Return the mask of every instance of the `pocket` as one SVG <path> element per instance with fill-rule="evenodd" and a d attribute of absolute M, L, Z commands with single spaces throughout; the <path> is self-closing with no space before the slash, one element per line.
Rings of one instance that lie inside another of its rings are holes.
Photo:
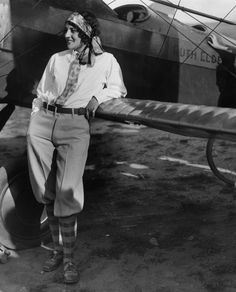
<path fill-rule="evenodd" d="M 41 110 L 40 110 L 36 112 L 31 115 L 30 118 L 28 127 L 27 132 L 27 136 L 29 136 L 34 132 L 37 125 L 39 124 L 37 120 L 38 118 L 41 114 L 40 115 Z"/>
<path fill-rule="evenodd" d="M 38 111 L 36 112 L 32 114 L 31 114 L 29 122 L 29 127 L 33 124 L 34 124 L 37 119 L 37 117 L 41 116 L 40 115 L 40 111 Z"/>

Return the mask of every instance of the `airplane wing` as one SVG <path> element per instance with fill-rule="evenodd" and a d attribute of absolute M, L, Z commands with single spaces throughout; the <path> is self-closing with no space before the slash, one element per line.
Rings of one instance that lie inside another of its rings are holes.
<path fill-rule="evenodd" d="M 236 109 L 228 108 L 222 108 L 210 106 L 182 104 L 178 103 L 161 102 L 150 100 L 144 100 L 124 98 L 120 99 L 113 99 L 102 104 L 101 104 L 96 113 L 96 117 L 111 120 L 122 122 L 127 122 L 139 124 L 181 135 L 203 138 L 215 137 L 222 139 L 236 141 Z"/>

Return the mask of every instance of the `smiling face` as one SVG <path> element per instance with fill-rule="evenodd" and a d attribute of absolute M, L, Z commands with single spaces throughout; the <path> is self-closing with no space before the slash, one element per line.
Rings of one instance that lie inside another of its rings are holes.
<path fill-rule="evenodd" d="M 68 49 L 75 50 L 76 50 L 80 51 L 85 45 L 82 41 L 78 30 L 72 25 L 68 23 L 65 26 L 65 38 L 67 45 Z"/>

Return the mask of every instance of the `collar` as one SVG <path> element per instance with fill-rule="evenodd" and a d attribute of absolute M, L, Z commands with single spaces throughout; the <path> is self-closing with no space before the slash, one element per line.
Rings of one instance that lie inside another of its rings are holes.
<path fill-rule="evenodd" d="M 90 48 L 88 47 L 83 51 L 79 52 L 75 50 L 68 50 L 68 54 L 67 59 L 69 63 L 73 62 L 76 58 L 81 60 L 80 64 L 84 65 L 87 64 L 90 66 L 94 66 L 95 61 L 95 57 L 103 53 L 103 51 L 100 47 L 100 43 L 98 42 L 99 38 L 98 37 L 98 41 L 96 38 L 96 45 L 94 45 L 92 49 L 88 49 Z"/>

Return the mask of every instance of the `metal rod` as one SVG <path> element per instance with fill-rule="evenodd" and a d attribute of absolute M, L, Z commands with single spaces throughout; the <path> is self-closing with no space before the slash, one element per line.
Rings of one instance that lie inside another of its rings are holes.
<path fill-rule="evenodd" d="M 0 121 L 0 132 L 8 120 L 15 109 L 15 105 L 11 104 L 7 104 L 0 112 L 1 116 Z"/>
<path fill-rule="evenodd" d="M 208 14 L 195 10 L 187 8 L 186 7 L 177 5 L 173 3 L 167 2 L 163 0 L 150 0 L 152 1 L 156 3 L 157 3 L 174 8 L 191 13 L 201 16 L 218 21 L 232 25 L 236 25 L 236 23 L 231 21 Z"/>

